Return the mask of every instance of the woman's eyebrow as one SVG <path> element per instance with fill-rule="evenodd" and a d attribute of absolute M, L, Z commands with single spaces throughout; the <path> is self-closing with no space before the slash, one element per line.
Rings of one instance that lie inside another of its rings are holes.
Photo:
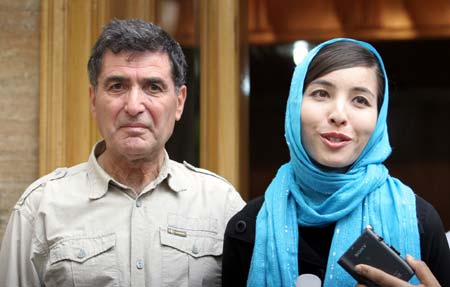
<path fill-rule="evenodd" d="M 311 82 L 310 85 L 315 84 L 315 85 L 319 85 L 331 87 L 335 87 L 335 85 L 331 82 L 322 79 L 318 79 Z M 361 86 L 357 86 L 353 88 L 352 89 L 352 90 L 368 94 L 372 96 L 374 98 L 376 98 L 375 94 L 372 93 L 368 88 Z"/>
<path fill-rule="evenodd" d="M 352 89 L 353 90 L 359 92 L 366 93 L 364 94 L 368 94 L 372 97 L 376 99 L 376 95 L 372 93 L 373 92 L 368 89 L 368 88 L 360 86 L 357 86 Z"/>
<path fill-rule="evenodd" d="M 322 85 L 332 87 L 336 86 L 334 84 L 328 81 L 321 79 L 315 79 L 317 80 L 313 80 L 310 84 L 311 86 L 311 84 Z"/>

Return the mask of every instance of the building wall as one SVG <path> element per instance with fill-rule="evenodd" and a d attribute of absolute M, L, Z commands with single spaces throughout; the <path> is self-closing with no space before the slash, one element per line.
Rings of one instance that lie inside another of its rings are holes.
<path fill-rule="evenodd" d="M 0 0 L 0 124 L 0 238 L 3 238 L 4 231 L 11 211 L 15 203 L 25 189 L 38 176 L 38 146 L 39 136 L 38 132 L 39 120 L 39 77 L 40 55 L 40 0 Z"/>

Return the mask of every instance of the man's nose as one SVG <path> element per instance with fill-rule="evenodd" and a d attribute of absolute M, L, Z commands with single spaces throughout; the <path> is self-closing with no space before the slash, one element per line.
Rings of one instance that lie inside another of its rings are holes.
<path fill-rule="evenodd" d="M 138 87 L 132 87 L 129 92 L 126 98 L 125 107 L 125 111 L 131 116 L 135 116 L 144 111 L 145 108 L 143 102 L 144 98 L 143 91 Z"/>

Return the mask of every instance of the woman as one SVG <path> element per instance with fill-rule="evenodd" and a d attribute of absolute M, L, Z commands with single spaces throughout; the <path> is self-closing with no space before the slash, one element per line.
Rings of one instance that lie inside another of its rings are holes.
<path fill-rule="evenodd" d="M 314 274 L 320 278 L 324 286 L 355 286 L 356 282 L 336 261 L 369 224 L 391 245 L 396 247 L 403 257 L 407 254 L 423 260 L 443 286 L 450 286 L 450 252 L 439 215 L 430 204 L 414 194 L 410 188 L 391 176 L 383 163 L 391 153 L 386 122 L 388 106 L 388 81 L 381 58 L 374 48 L 366 43 L 350 39 L 334 39 L 321 44 L 312 50 L 294 72 L 286 111 L 285 134 L 290 153 L 290 161 L 279 169 L 276 176 L 266 191 L 265 196 L 252 201 L 228 223 L 225 237 L 223 261 L 223 286 L 294 286 L 299 274 Z M 370 277 L 374 270 L 364 266 L 360 271 Z M 410 282 L 418 283 L 418 279 L 414 277 Z"/>

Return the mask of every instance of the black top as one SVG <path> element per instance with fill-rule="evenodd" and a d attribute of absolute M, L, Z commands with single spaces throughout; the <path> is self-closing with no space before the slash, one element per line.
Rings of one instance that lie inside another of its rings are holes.
<path fill-rule="evenodd" d="M 246 286 L 255 239 L 255 233 L 256 217 L 264 201 L 264 197 L 258 197 L 250 202 L 228 222 L 225 234 L 222 267 L 222 281 L 224 287 Z M 441 219 L 434 207 L 416 194 L 416 206 L 421 246 L 421 258 L 429 267 L 442 286 L 450 286 L 450 251 Z M 300 274 L 314 274 L 324 281 L 325 272 L 335 224 L 334 223 L 324 227 L 299 227 L 299 253 L 303 255 L 298 259 Z"/>

